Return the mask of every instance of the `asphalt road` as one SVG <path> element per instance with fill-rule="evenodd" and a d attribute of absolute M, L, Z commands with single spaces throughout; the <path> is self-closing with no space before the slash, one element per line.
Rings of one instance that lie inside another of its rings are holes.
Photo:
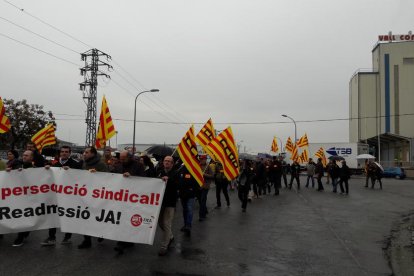
<path fill-rule="evenodd" d="M 178 203 L 174 226 L 175 241 L 167 256 L 158 257 L 158 233 L 153 246 L 143 245 L 136 245 L 119 257 L 113 249 L 115 242 L 107 240 L 98 244 L 94 238 L 92 249 L 78 250 L 77 246 L 82 240 L 82 236 L 74 235 L 72 245 L 66 246 L 58 244 L 54 247 L 41 247 L 39 243 L 47 237 L 47 230 L 32 232 L 25 245 L 16 249 L 11 246 L 16 234 L 5 235 L 0 242 L 0 275 L 337 275 L 391 275 L 392 271 L 384 254 L 393 226 L 405 216 L 414 210 L 414 180 L 404 180 L 384 179 L 384 190 L 364 188 L 364 179 L 352 179 L 350 183 L 350 194 L 347 196 L 331 193 L 331 186 L 325 185 L 325 192 L 318 192 L 314 189 L 302 187 L 301 191 L 282 189 L 280 196 L 267 195 L 248 204 L 247 213 L 242 213 L 236 192 L 231 192 L 231 206 L 215 210 L 215 189 L 209 191 L 209 218 L 203 222 L 198 222 L 198 205 L 196 206 L 192 236 L 187 237 L 179 230 L 183 222 L 181 208 Z M 58 232 L 58 242 L 64 237 Z M 306 178 L 301 177 L 302 184 Z"/>

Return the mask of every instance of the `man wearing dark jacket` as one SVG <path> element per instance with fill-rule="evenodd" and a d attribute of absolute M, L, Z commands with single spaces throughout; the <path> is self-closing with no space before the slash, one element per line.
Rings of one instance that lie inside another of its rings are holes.
<path fill-rule="evenodd" d="M 114 172 L 117 173 L 122 173 L 124 177 L 137 176 L 144 176 L 144 172 L 143 167 L 140 163 L 140 162 L 135 160 L 132 153 L 126 150 L 120 153 L 120 164 L 114 167 Z M 116 251 L 120 254 L 123 254 L 125 248 L 132 247 L 134 243 L 127 242 L 123 242 L 119 241 L 118 240 L 117 245 L 114 249 Z"/>
<path fill-rule="evenodd" d="M 275 195 L 279 195 L 279 190 L 281 187 L 282 167 L 282 163 L 275 155 L 271 164 L 270 171 L 270 179 L 274 186 L 275 190 Z"/>
<path fill-rule="evenodd" d="M 158 223 L 162 231 L 161 237 L 160 248 L 158 255 L 161 256 L 166 256 L 168 249 L 174 238 L 172 231 L 172 224 L 174 217 L 175 210 L 177 198 L 178 186 L 178 182 L 177 173 L 174 169 L 174 161 L 172 156 L 166 156 L 163 161 L 163 165 L 162 168 L 158 170 L 156 175 L 160 178 L 165 182 L 166 186 L 159 216 Z"/>
<path fill-rule="evenodd" d="M 101 161 L 101 158 L 97 151 L 95 147 L 87 147 L 84 151 L 83 155 L 84 161 L 82 167 L 83 170 L 89 170 L 89 172 L 93 173 L 98 171 L 101 172 L 107 172 L 108 170 L 106 164 Z M 91 236 L 84 235 L 84 239 L 82 243 L 78 246 L 78 249 L 81 249 L 90 248 L 92 244 L 91 241 Z M 104 239 L 98 237 L 98 242 L 100 242 Z"/>
<path fill-rule="evenodd" d="M 60 157 L 58 161 L 51 166 L 54 167 L 61 167 L 66 170 L 70 168 L 73 169 L 80 169 L 81 167 L 81 163 L 75 160 L 70 157 L 71 153 L 71 148 L 68 146 L 62 146 L 60 149 Z M 49 235 L 48 237 L 45 241 L 41 242 L 41 245 L 46 246 L 52 246 L 56 244 L 56 228 L 50 228 L 49 231 Z M 64 240 L 60 243 L 64 245 L 66 244 L 70 244 L 72 242 L 70 241 L 72 234 L 70 233 L 65 233 Z M 48 169 L 51 167 L 47 165 L 44 169 Z"/>
<path fill-rule="evenodd" d="M 184 225 L 181 229 L 187 236 L 191 235 L 192 222 L 193 216 L 193 209 L 196 197 L 199 193 L 200 187 L 195 178 L 191 174 L 185 166 L 183 166 L 179 174 L 179 194 L 183 209 L 183 213 Z"/>
<path fill-rule="evenodd" d="M 339 170 L 339 184 L 341 192 L 342 195 L 344 193 L 343 182 L 345 185 L 345 193 L 347 196 L 349 192 L 348 181 L 351 175 L 349 167 L 346 165 L 346 161 L 342 161 L 342 166 Z"/>
<path fill-rule="evenodd" d="M 297 190 L 300 190 L 300 181 L 299 177 L 300 171 L 300 167 L 299 163 L 295 160 L 292 164 L 291 167 L 291 178 L 289 188 L 290 190 L 292 187 L 292 185 L 295 178 L 297 185 Z"/>
<path fill-rule="evenodd" d="M 324 189 L 322 182 L 322 180 L 321 180 L 324 174 L 324 168 L 322 163 L 322 159 L 320 158 L 319 157 L 315 168 L 315 173 L 317 177 L 318 187 L 317 191 L 323 191 Z"/>

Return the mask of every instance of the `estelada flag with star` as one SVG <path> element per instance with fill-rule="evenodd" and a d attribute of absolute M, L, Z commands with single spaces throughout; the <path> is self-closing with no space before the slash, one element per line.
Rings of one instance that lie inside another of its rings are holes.
<path fill-rule="evenodd" d="M 96 142 L 95 144 L 97 149 L 100 149 L 105 147 L 107 141 L 116 134 L 115 127 L 114 127 L 110 112 L 107 104 L 105 96 L 103 96 L 102 104 L 99 122 L 98 132 L 96 138 Z"/>
<path fill-rule="evenodd" d="M 203 173 L 200 166 L 198 153 L 197 146 L 195 142 L 194 128 L 195 127 L 191 126 L 182 139 L 177 149 L 180 157 L 184 164 L 187 169 L 197 182 L 200 186 L 200 187 L 204 185 L 204 180 Z"/>

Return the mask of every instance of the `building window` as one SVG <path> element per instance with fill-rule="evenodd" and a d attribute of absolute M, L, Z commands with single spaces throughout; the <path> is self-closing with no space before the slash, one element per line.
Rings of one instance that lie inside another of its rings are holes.
<path fill-rule="evenodd" d="M 407 58 L 403 58 L 403 64 L 406 65 L 414 65 L 414 57 L 411 57 Z"/>

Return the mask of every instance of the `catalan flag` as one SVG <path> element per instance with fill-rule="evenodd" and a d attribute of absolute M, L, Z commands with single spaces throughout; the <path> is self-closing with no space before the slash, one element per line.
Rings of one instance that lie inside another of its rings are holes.
<path fill-rule="evenodd" d="M 214 154 L 210 152 L 207 146 L 215 137 L 215 131 L 211 118 L 210 118 L 202 128 L 199 132 L 196 137 L 196 141 L 200 144 L 204 151 L 205 152 L 214 160 L 216 160 Z"/>
<path fill-rule="evenodd" d="M 301 163 L 305 163 L 308 162 L 309 158 L 308 151 L 306 148 L 301 154 L 299 160 L 300 158 Z"/>
<path fill-rule="evenodd" d="M 324 152 L 325 152 L 323 148 L 321 147 L 315 154 L 315 156 L 322 159 L 322 163 L 324 167 L 327 165 L 327 160 Z"/>
<path fill-rule="evenodd" d="M 300 147 L 301 148 L 309 145 L 308 139 L 306 134 L 305 132 L 304 136 L 301 137 L 297 142 L 298 147 Z"/>
<path fill-rule="evenodd" d="M 55 129 L 54 125 L 50 123 L 45 127 L 35 134 L 31 139 L 32 143 L 33 142 L 40 153 L 45 146 L 56 144 Z"/>
<path fill-rule="evenodd" d="M 200 186 L 203 186 L 204 180 L 203 173 L 200 166 L 198 156 L 197 146 L 195 142 L 194 128 L 192 125 L 189 130 L 188 130 L 178 146 L 177 150 L 182 161 L 187 169 L 190 173 L 195 179 Z"/>
<path fill-rule="evenodd" d="M 106 143 L 111 137 L 115 135 L 115 130 L 109 109 L 106 100 L 105 96 L 103 96 L 102 104 L 99 123 L 98 132 L 96 138 L 96 147 L 97 149 L 104 148 Z"/>
<path fill-rule="evenodd" d="M 239 164 L 238 151 L 235 142 L 231 127 L 229 127 L 224 130 L 216 137 L 214 138 L 208 146 L 209 150 L 214 154 L 223 167 L 226 178 L 230 181 L 236 178 L 239 174 L 239 169 L 240 165 Z"/>
<path fill-rule="evenodd" d="M 5 108 L 2 100 L 0 96 L 0 134 L 8 132 L 10 130 L 11 126 L 10 122 L 8 118 L 5 114 Z"/>
<path fill-rule="evenodd" d="M 294 144 L 293 145 L 292 141 L 290 137 L 288 137 L 285 147 L 285 148 L 287 151 L 292 153 Z"/>
<path fill-rule="evenodd" d="M 290 159 L 294 161 L 299 161 L 299 158 L 298 149 L 296 145 L 297 144 L 293 144 L 293 148 L 292 150 Z"/>
<path fill-rule="evenodd" d="M 275 152 L 275 154 L 278 150 L 278 146 L 277 142 L 276 137 L 274 137 L 272 143 L 271 147 L 271 151 Z"/>

